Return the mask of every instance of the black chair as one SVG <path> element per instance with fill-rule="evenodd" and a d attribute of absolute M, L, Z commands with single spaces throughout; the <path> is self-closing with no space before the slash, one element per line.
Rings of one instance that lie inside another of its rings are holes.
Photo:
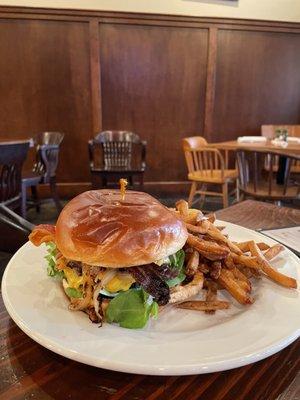
<path fill-rule="evenodd" d="M 100 133 L 92 140 L 88 142 L 90 165 L 90 169 L 93 188 L 99 187 L 97 180 L 98 176 L 101 178 L 103 187 L 107 187 L 111 180 L 115 181 L 121 178 L 127 178 L 131 186 L 134 186 L 134 178 L 137 177 L 139 181 L 140 187 L 143 187 L 143 179 L 146 166 L 146 141 L 142 141 L 138 135 L 134 133 L 126 131 L 105 131 Z"/>
<path fill-rule="evenodd" d="M 32 199 L 31 204 L 35 205 L 38 212 L 40 209 L 40 203 L 38 195 L 37 186 L 40 184 L 49 184 L 52 198 L 55 203 L 58 213 L 62 208 L 57 191 L 56 180 L 56 170 L 58 165 L 60 145 L 64 137 L 64 134 L 57 132 L 44 132 L 36 136 L 35 143 L 37 143 L 36 154 L 36 161 L 31 172 L 23 174 L 22 185 L 22 214 L 23 218 L 26 218 L 27 208 L 29 201 L 27 201 L 27 187 L 31 188 Z"/>
<path fill-rule="evenodd" d="M 255 198 L 262 201 L 266 200 L 278 202 L 282 200 L 292 200 L 299 199 L 300 189 L 300 183 L 298 180 L 299 175 L 293 173 L 293 168 L 294 164 L 300 161 L 300 156 L 296 155 L 288 154 L 278 151 L 271 151 L 247 149 L 246 148 L 237 150 L 237 161 L 239 176 L 239 187 L 242 199 L 246 197 Z"/>
<path fill-rule="evenodd" d="M 35 138 L 35 143 L 38 145 L 60 145 L 62 142 L 64 138 L 64 133 L 58 132 L 41 132 L 43 133 L 39 133 Z"/>
<path fill-rule="evenodd" d="M 20 141 L 18 142 L 6 142 L 0 143 L 0 238 L 0 250 L 5 251 L 14 251 L 22 244 L 26 242 L 29 233 L 33 228 L 34 226 L 13 211 L 21 208 L 21 185 L 22 167 L 28 153 L 29 145 L 29 141 Z"/>

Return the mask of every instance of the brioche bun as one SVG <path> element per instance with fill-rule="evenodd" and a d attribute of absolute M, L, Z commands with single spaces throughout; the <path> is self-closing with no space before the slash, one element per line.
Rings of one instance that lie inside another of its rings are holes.
<path fill-rule="evenodd" d="M 179 219 L 172 212 L 151 196 L 142 192 L 126 191 L 125 200 L 121 199 L 120 190 L 92 190 L 83 193 L 74 198 L 64 207 L 57 221 L 55 238 L 57 247 L 65 258 L 82 262 L 87 264 L 113 268 L 129 267 L 147 264 L 164 258 L 174 253 L 183 247 L 187 239 L 187 231 L 183 222 Z"/>

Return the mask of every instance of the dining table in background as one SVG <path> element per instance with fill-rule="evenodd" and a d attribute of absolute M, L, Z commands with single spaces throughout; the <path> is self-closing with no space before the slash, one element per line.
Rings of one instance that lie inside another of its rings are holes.
<path fill-rule="evenodd" d="M 238 140 L 234 140 L 222 142 L 210 143 L 209 146 L 216 148 L 220 150 L 229 151 L 235 151 L 239 149 L 243 149 L 245 148 L 254 150 L 265 151 L 279 151 L 280 153 L 293 154 L 300 155 L 300 142 L 288 142 L 286 147 L 277 146 L 271 143 L 271 140 L 267 139 L 266 141 L 240 142 Z"/>
<path fill-rule="evenodd" d="M 259 362 L 228 371 L 200 375 L 180 376 L 154 376 L 136 375 L 110 371 L 81 364 L 58 355 L 44 348 L 25 335 L 12 320 L 6 311 L 1 296 L 0 306 L 0 400 L 18 400 L 31 399 L 44 400 L 55 399 L 59 400 L 78 399 L 123 400 L 127 399 L 142 400 L 176 399 L 195 400 L 274 400 L 279 398 L 285 400 L 294 398 L 289 396 L 294 390 L 296 382 L 299 382 L 300 358 L 300 343 L 299 339 L 280 352 Z M 270 204 L 248 200 L 217 212 L 217 217 L 222 220 L 231 222 L 252 229 L 285 227 L 300 225 L 300 210 L 281 207 Z M 101 330 L 99 330 L 99 340 L 101 340 Z"/>

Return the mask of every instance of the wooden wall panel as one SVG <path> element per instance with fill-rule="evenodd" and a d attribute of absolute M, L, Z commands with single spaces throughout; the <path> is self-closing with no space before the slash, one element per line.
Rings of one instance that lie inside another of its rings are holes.
<path fill-rule="evenodd" d="M 157 187 L 159 182 L 186 181 L 186 169 L 181 148 L 181 138 L 187 135 L 201 134 L 211 141 L 229 140 L 243 134 L 259 134 L 261 124 L 300 124 L 300 24 L 282 22 L 241 20 L 114 12 L 42 9 L 0 6 L 0 140 L 27 138 L 42 130 L 59 130 L 65 132 L 58 175 L 63 195 L 87 188 L 90 181 L 87 152 L 87 140 L 101 129 L 126 129 L 135 131 L 148 141 L 148 149 L 146 181 L 152 187 Z"/>
<path fill-rule="evenodd" d="M 62 148 L 62 154 L 59 166 L 58 175 L 60 181 L 84 181 L 89 180 L 89 174 L 86 142 L 92 133 L 91 118 L 91 100 L 89 60 L 89 23 L 10 19 L 12 20 L 0 20 L 0 131 L 1 137 L 13 139 L 30 137 L 40 131 L 51 130 L 57 130 L 65 132 L 65 138 Z"/>
<path fill-rule="evenodd" d="M 102 81 L 102 109 L 103 129 L 120 129 L 131 130 L 137 133 L 148 142 L 147 153 L 147 167 L 146 180 L 155 181 L 169 181 L 184 180 L 187 176 L 181 146 L 181 138 L 187 135 L 203 132 L 206 76 L 208 31 L 204 29 L 174 28 L 142 26 L 103 24 L 100 28 L 100 53 Z"/>
<path fill-rule="evenodd" d="M 247 135 L 260 134 L 260 125 L 265 124 L 295 124 L 300 123 L 300 34 L 293 34 L 272 32 L 219 30 L 218 35 L 216 81 L 215 101 L 213 119 L 213 139 L 216 141 L 232 139 L 240 135 Z"/>

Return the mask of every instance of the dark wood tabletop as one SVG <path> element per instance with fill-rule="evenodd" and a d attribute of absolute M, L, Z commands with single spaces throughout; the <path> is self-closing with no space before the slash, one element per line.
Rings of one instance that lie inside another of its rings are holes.
<path fill-rule="evenodd" d="M 6 311 L 1 296 L 0 305 L 0 399 L 11 400 L 21 400 L 35 399 L 40 400 L 59 399 L 119 400 L 123 399 L 142 400 L 171 399 L 200 400 L 271 400 L 276 399 L 289 387 L 299 371 L 300 361 L 300 339 L 282 351 L 262 361 L 230 371 L 191 376 L 161 377 L 126 374 L 99 369 L 78 363 L 57 355 L 37 344 L 22 332 L 13 322 Z M 249 200 L 217 212 L 218 218 L 245 226 L 253 229 L 300 225 L 300 211 Z"/>

